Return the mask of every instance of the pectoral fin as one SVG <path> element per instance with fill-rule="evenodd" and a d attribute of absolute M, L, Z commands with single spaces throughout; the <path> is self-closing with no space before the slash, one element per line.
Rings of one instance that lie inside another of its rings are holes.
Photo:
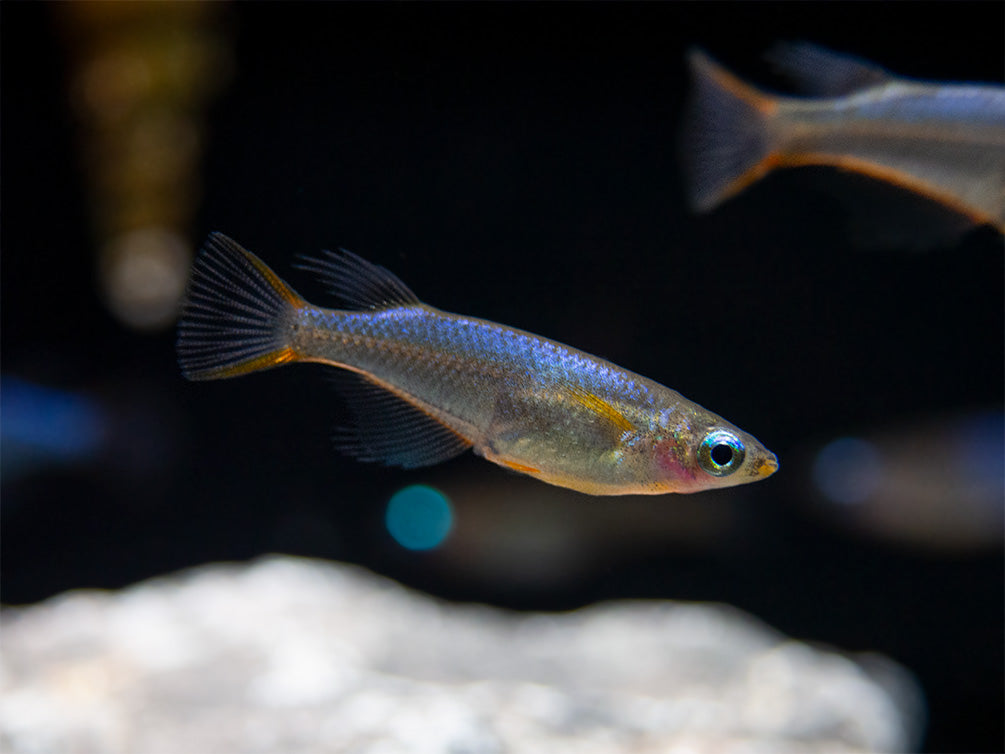
<path fill-rule="evenodd" d="M 634 431 L 634 426 L 616 407 L 606 400 L 578 385 L 569 385 L 567 388 L 569 397 L 577 403 L 593 412 L 601 421 L 609 425 L 613 433 L 620 437 L 623 433 Z"/>

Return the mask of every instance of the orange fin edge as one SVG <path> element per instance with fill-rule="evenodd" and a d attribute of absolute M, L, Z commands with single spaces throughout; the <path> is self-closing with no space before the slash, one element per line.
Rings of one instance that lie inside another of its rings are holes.
<path fill-rule="evenodd" d="M 496 462 L 505 467 L 517 472 L 532 475 L 541 473 L 540 469 L 513 461 L 502 459 L 496 459 Z"/>
<path fill-rule="evenodd" d="M 850 156 L 820 152 L 807 152 L 781 155 L 777 155 L 774 167 L 792 168 L 810 166 L 825 166 L 863 175 L 912 192 L 937 202 L 977 224 L 990 224 L 1002 230 L 1001 223 L 995 218 L 960 202 L 954 197 L 909 173 L 881 165 L 871 161 Z"/>
<path fill-rule="evenodd" d="M 212 370 L 213 378 L 223 379 L 240 376 L 293 362 L 298 360 L 298 354 L 290 347 L 285 347 L 274 351 L 270 352 L 236 364 Z"/>

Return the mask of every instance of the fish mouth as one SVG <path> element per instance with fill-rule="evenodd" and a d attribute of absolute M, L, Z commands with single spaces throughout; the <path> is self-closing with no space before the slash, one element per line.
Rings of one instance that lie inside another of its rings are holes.
<path fill-rule="evenodd" d="M 761 460 L 757 467 L 754 470 L 754 474 L 760 479 L 766 478 L 774 473 L 779 468 L 779 464 L 775 455 L 770 453 L 767 457 Z"/>

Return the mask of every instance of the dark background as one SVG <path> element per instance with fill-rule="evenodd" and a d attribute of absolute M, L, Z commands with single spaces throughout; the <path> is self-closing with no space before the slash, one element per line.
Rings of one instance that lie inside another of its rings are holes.
<path fill-rule="evenodd" d="M 222 5 L 214 24 L 233 45 L 233 73 L 209 109 L 198 215 L 185 231 L 195 244 L 210 230 L 223 230 L 257 252 L 312 299 L 320 289 L 291 267 L 294 255 L 342 245 L 391 268 L 430 304 L 527 329 L 585 349 L 667 384 L 756 434 L 782 461 L 776 477 L 737 493 L 708 493 L 709 507 L 725 504 L 728 534 L 634 541 L 640 527 L 630 519 L 703 501 L 560 498 L 558 531 L 595 526 L 574 568 L 521 580 L 475 565 L 498 531 L 490 525 L 465 550 L 416 555 L 395 546 L 382 525 L 383 504 L 403 484 L 465 478 L 485 486 L 514 485 L 513 477 L 473 456 L 412 473 L 359 464 L 330 452 L 327 436 L 341 406 L 315 368 L 286 369 L 231 382 L 186 384 L 175 365 L 172 331 L 141 333 L 122 326 L 104 307 L 95 286 L 95 250 L 77 124 L 65 93 L 71 62 L 53 5 L 2 4 L 2 374 L 90 396 L 115 416 L 112 459 L 3 477 L 2 594 L 5 604 L 31 603 L 72 587 L 116 587 L 187 566 L 277 551 L 357 562 L 440 596 L 525 609 L 563 610 L 605 599 L 638 597 L 722 601 L 736 605 L 789 635 L 850 651 L 882 651 L 918 674 L 928 704 L 926 751 L 993 751 L 1003 747 L 1003 562 L 999 547 L 950 551 L 905 547 L 832 527 L 801 504 L 809 447 L 838 435 L 961 409 L 1002 407 L 1003 279 L 1002 237 L 985 227 L 928 253 L 853 249 L 840 205 L 793 174 L 773 176 L 707 217 L 687 213 L 676 145 L 687 87 L 685 51 L 699 44 L 747 80 L 777 84 L 761 55 L 778 39 L 808 39 L 923 79 L 1002 81 L 1003 4 L 666 4 Z M 506 521 L 512 556 L 549 554 L 533 512 Z"/>

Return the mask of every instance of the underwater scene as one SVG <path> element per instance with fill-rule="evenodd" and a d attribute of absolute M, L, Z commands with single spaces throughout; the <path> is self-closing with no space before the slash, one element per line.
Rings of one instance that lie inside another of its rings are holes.
<path fill-rule="evenodd" d="M 0 749 L 6 752 L 677 752 L 1001 751 L 1005 744 L 1005 9 L 1001 3 L 82 3 L 0 4 L 0 603 Z"/>

